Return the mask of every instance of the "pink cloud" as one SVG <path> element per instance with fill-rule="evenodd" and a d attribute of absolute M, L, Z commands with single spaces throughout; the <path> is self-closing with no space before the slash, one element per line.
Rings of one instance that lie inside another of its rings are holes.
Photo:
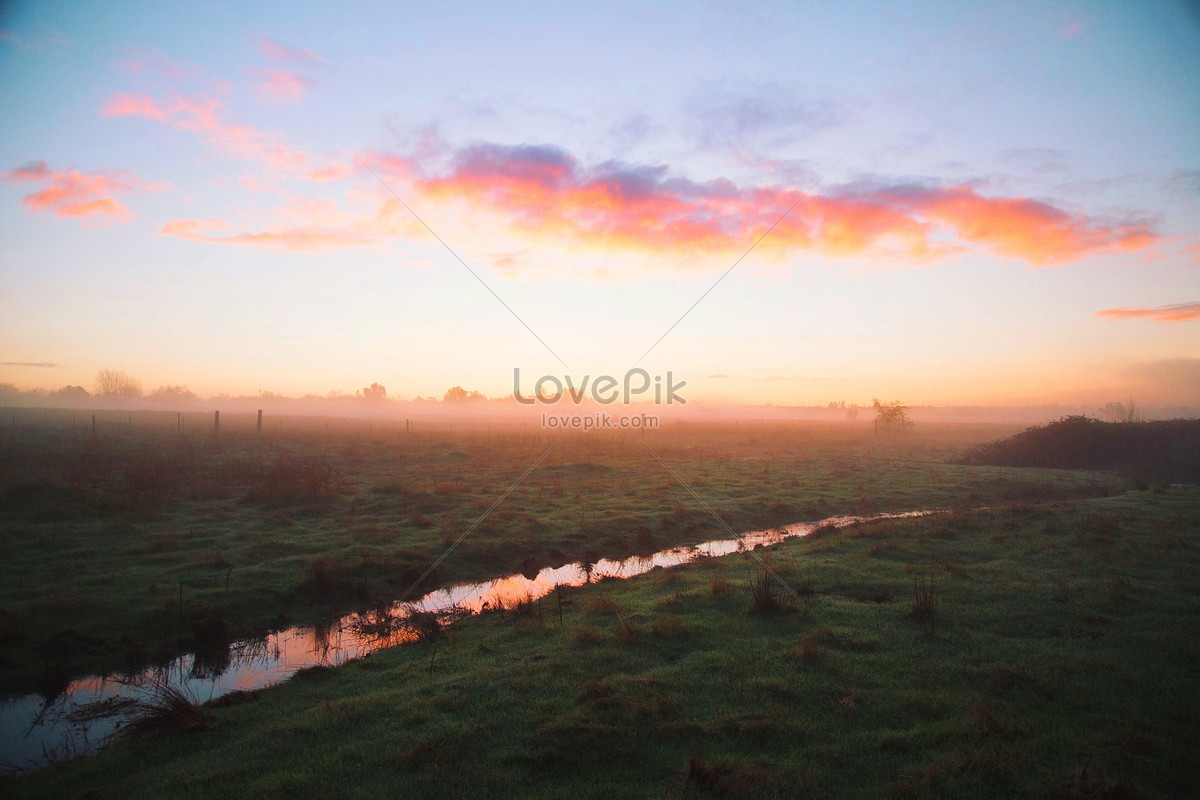
<path fill-rule="evenodd" d="M 1058 36 L 1061 41 L 1065 41 L 1076 37 L 1084 31 L 1088 23 L 1088 17 L 1076 14 L 1066 19 L 1060 27 Z"/>
<path fill-rule="evenodd" d="M 1102 310 L 1094 313 L 1096 317 L 1111 320 L 1120 320 L 1138 318 L 1149 319 L 1163 323 L 1193 321 L 1200 318 L 1200 302 L 1190 302 L 1178 304 L 1166 305 L 1152 308 L 1136 307 L 1121 307 Z"/>
<path fill-rule="evenodd" d="M 285 70 L 277 69 L 252 69 L 251 72 L 258 80 L 256 88 L 257 95 L 260 101 L 275 104 L 287 103 L 294 104 L 301 102 L 308 89 L 313 85 L 313 81 L 299 74 Z"/>
<path fill-rule="evenodd" d="M 116 200 L 113 195 L 137 191 L 161 191 L 168 188 L 168 184 L 156 184 L 143 181 L 125 170 L 86 173 L 75 170 L 59 171 L 51 169 L 44 161 L 38 161 L 3 174 L 3 178 L 13 184 L 32 183 L 42 184 L 42 188 L 25 196 L 21 204 L 34 213 L 50 213 L 58 217 L 86 219 L 103 224 L 110 222 L 131 220 L 136 216 L 129 208 Z"/>
<path fill-rule="evenodd" d="M 1182 254 L 1190 258 L 1192 266 L 1200 265 L 1200 242 L 1198 242 L 1186 247 L 1182 250 Z"/>
<path fill-rule="evenodd" d="M 157 103 L 152 97 L 120 92 L 111 97 L 101 111 L 101 115 L 107 117 L 137 116 L 159 122 L 164 122 L 169 118 L 166 111 L 158 107 Z"/>
<path fill-rule="evenodd" d="M 316 183 L 322 183 L 345 179 L 355 174 L 356 168 L 349 164 L 342 162 L 336 162 L 309 171 L 305 177 L 309 180 Z"/>
<path fill-rule="evenodd" d="M 139 48 L 132 51 L 131 55 L 113 60 L 109 64 L 114 70 L 140 76 L 167 78 L 174 82 L 195 81 L 207 85 L 226 85 L 221 81 L 215 81 L 209 71 L 202 65 L 192 62 L 169 59 L 161 50 L 150 48 Z"/>
<path fill-rule="evenodd" d="M 313 65 L 323 64 L 323 59 L 311 50 L 299 49 L 282 43 L 270 37 L 264 35 L 258 37 L 256 41 L 258 49 L 263 56 L 269 60 L 279 62 L 303 63 Z"/>
<path fill-rule="evenodd" d="M 48 178 L 51 172 L 45 161 L 39 160 L 8 172 L 4 177 L 11 182 L 34 180 L 42 180 Z"/>
<path fill-rule="evenodd" d="M 199 135 L 214 147 L 243 159 L 255 161 L 271 168 L 288 171 L 304 171 L 309 163 L 309 155 L 290 146 L 282 135 L 228 122 L 223 118 L 225 109 L 221 100 L 215 97 L 174 95 L 164 102 L 151 96 L 119 93 L 111 98 L 101 110 L 101 116 L 114 118 L 130 116 L 144 118 Z"/>

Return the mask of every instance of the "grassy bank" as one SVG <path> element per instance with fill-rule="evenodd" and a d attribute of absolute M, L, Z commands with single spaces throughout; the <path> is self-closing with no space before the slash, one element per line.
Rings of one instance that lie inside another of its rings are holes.
<path fill-rule="evenodd" d="M 1070 469 L 1107 470 L 1125 474 L 1141 485 L 1200 482 L 1200 419 L 1183 419 L 1129 422 L 1105 422 L 1082 416 L 1072 416 L 1043 426 L 1033 427 L 1007 438 L 985 443 L 969 449 L 959 460 L 963 464 Z"/>
<path fill-rule="evenodd" d="M 173 415 L 165 429 L 140 422 L 95 438 L 52 428 L 23 428 L 0 446 L 0 552 L 6 575 L 0 586 L 0 692 L 36 688 L 51 695 L 76 674 L 142 666 L 194 647 L 198 637 L 246 637 L 289 622 L 310 622 L 399 597 L 535 463 L 543 459 L 414 592 L 442 584 L 515 572 L 524 564 L 555 565 L 582 558 L 621 557 L 728 535 L 658 461 L 659 456 L 737 531 L 843 514 L 1098 494 L 1121 485 L 1118 480 L 1093 473 L 961 467 L 946 462 L 996 428 L 968 426 L 933 428 L 896 439 L 871 435 L 869 424 L 705 429 L 685 426 L 644 436 L 574 435 L 563 439 L 498 430 L 495 435 L 311 429 L 288 436 L 176 434 Z"/>
<path fill-rule="evenodd" d="M 1194 794 L 1200 726 L 1200 492 L 1174 489 L 1044 505 L 1025 505 L 866 525 L 744 554 L 570 590 L 560 625 L 556 603 L 468 619 L 428 642 L 386 650 L 341 668 L 311 670 L 286 684 L 205 709 L 203 724 L 190 730 L 161 729 L 98 755 L 5 783 L 4 790 L 16 797 L 432 796 L 441 797 L 794 797 L 1179 797 Z M 771 597 L 752 604 L 750 586 L 763 580 L 757 554 L 778 572 Z"/>

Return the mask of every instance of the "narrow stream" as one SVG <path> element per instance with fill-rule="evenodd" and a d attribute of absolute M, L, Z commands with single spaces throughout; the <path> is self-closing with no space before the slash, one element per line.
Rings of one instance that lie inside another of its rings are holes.
<path fill-rule="evenodd" d="M 432 612 L 444 626 L 459 617 L 546 596 L 558 585 L 579 586 L 604 578 L 630 578 L 660 567 L 679 565 L 704 556 L 723 556 L 807 535 L 822 526 L 840 527 L 871 520 L 921 516 L 935 512 L 915 511 L 859 517 L 843 516 L 743 534 L 737 538 L 667 549 L 646 557 L 632 557 L 621 561 L 599 560 L 589 569 L 577 562 L 542 570 L 532 579 L 518 573 L 483 582 L 458 584 L 381 611 L 350 614 L 328 625 L 292 627 L 257 639 L 238 641 L 217 656 L 183 655 L 166 665 L 148 668 L 135 675 L 86 677 L 72 682 L 63 693 L 50 700 L 34 693 L 0 700 L 0 770 L 11 773 L 36 770 L 54 761 L 90 753 L 110 742 L 163 684 L 179 688 L 196 702 L 207 702 L 233 692 L 262 688 L 288 679 L 299 670 L 318 665 L 336 665 L 418 637 L 414 629 L 403 621 L 415 612 Z"/>

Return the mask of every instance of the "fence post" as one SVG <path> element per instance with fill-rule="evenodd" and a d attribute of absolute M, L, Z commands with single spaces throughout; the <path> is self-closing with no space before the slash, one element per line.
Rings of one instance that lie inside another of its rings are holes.
<path fill-rule="evenodd" d="M 219 435 L 219 410 L 214 410 L 214 436 Z"/>
<path fill-rule="evenodd" d="M 261 437 L 262 431 L 262 426 L 263 412 L 260 408 L 257 413 L 257 432 Z"/>

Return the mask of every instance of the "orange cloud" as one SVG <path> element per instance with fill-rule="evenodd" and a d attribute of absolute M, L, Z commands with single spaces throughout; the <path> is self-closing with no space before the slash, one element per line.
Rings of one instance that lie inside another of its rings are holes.
<path fill-rule="evenodd" d="M 937 188 L 894 186 L 856 192 L 812 196 L 775 186 L 741 188 L 724 179 L 701 184 L 668 175 L 664 167 L 634 167 L 611 163 L 585 170 L 569 153 L 553 147 L 479 145 L 460 152 L 446 175 L 418 179 L 414 185 L 423 198 L 486 206 L 518 228 L 543 237 L 561 238 L 569 243 L 658 253 L 744 250 L 789 208 L 796 206 L 763 243 L 763 249 L 779 254 L 799 250 L 837 257 L 892 255 L 923 261 L 963 250 L 963 246 L 1025 261 L 1034 266 L 1071 263 L 1088 256 L 1141 249 L 1159 239 L 1143 224 L 1108 225 L 1028 198 L 985 198 L 968 186 Z"/>
<path fill-rule="evenodd" d="M 129 208 L 116 200 L 114 194 L 141 190 L 148 191 L 163 191 L 168 185 L 147 183 L 123 170 L 86 173 L 74 170 L 62 171 L 53 170 L 43 161 L 38 161 L 3 174 L 4 179 L 11 183 L 41 183 L 44 187 L 25 196 L 21 203 L 31 211 L 51 213 L 58 217 L 88 219 L 104 223 L 131 220 L 136 216 Z"/>
<path fill-rule="evenodd" d="M 912 207 L 927 218 L 943 223 L 957 232 L 960 237 L 1002 256 L 1018 258 L 1035 265 L 1071 263 L 1089 255 L 1137 250 L 1154 243 L 1159 238 L 1144 224 L 1114 225 L 1108 226 L 1093 222 L 1082 215 L 1072 215 L 1040 201 L 1017 198 L 984 198 L 969 187 L 960 186 L 922 192 Z"/>
<path fill-rule="evenodd" d="M 251 73 L 257 77 L 258 81 L 256 89 L 259 101 L 275 104 L 289 103 L 294 104 L 301 102 L 306 92 L 312 86 L 313 81 L 301 75 L 290 71 L 278 69 L 252 69 Z"/>
<path fill-rule="evenodd" d="M 1187 303 L 1168 305 L 1151 308 L 1125 307 L 1107 309 L 1095 312 L 1094 316 L 1105 319 L 1114 320 L 1137 318 L 1147 318 L 1159 322 L 1182 322 L 1200 319 L 1200 301 Z"/>

